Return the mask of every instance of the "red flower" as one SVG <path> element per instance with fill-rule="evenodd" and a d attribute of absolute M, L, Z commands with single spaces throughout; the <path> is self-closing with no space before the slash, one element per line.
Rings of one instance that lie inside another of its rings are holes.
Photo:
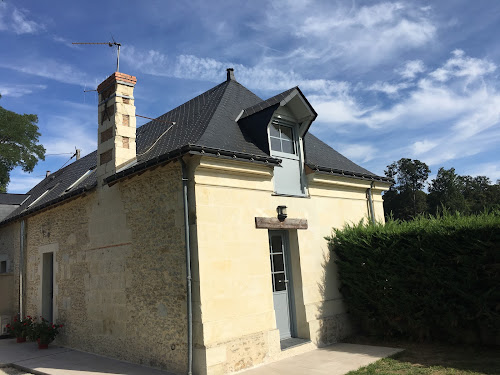
<path fill-rule="evenodd" d="M 64 326 L 62 324 L 58 326 L 61 328 Z"/>
<path fill-rule="evenodd" d="M 14 322 L 17 322 L 17 318 L 14 318 Z"/>
<path fill-rule="evenodd" d="M 53 328 L 57 327 L 53 324 L 52 327 Z"/>

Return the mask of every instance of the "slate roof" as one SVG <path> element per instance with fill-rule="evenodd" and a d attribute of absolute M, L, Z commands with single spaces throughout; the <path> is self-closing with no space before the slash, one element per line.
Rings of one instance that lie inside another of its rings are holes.
<path fill-rule="evenodd" d="M 0 205 L 20 205 L 28 196 L 29 195 L 21 194 L 0 193 Z"/>
<path fill-rule="evenodd" d="M 244 109 L 244 117 L 249 116 L 279 103 L 298 87 L 287 90 L 267 100 L 263 100 L 232 78 L 224 82 L 166 113 L 158 118 L 138 128 L 136 133 L 137 161 L 134 165 L 107 178 L 105 182 L 110 183 L 124 176 L 163 162 L 174 159 L 186 153 L 197 154 L 214 154 L 218 156 L 278 164 L 280 160 L 270 156 L 262 147 L 258 147 L 257 142 L 246 134 L 235 120 Z M 7 222 L 80 194 L 95 187 L 96 181 L 95 171 L 70 189 L 67 189 L 86 172 L 96 167 L 97 161 L 96 150 L 79 160 L 48 176 L 28 192 L 30 197 L 24 204 L 9 215 L 2 223 Z M 310 133 L 306 133 L 304 139 L 305 163 L 317 172 L 388 181 L 385 177 L 376 176 L 343 156 Z M 29 206 L 47 190 L 51 190 L 34 204 Z"/>

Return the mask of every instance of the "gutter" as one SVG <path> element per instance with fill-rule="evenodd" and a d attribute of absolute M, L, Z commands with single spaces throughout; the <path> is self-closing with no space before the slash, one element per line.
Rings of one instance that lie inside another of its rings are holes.
<path fill-rule="evenodd" d="M 24 279 L 24 249 L 25 227 L 25 220 L 22 220 L 20 224 L 20 249 L 19 272 L 19 319 L 22 319 L 24 315 L 23 306 L 23 295 L 24 285 L 23 287 Z"/>
<path fill-rule="evenodd" d="M 379 176 L 371 174 L 367 174 L 355 172 L 348 171 L 339 169 L 335 169 L 306 163 L 306 165 L 312 169 L 316 172 L 346 177 L 356 178 L 365 180 L 386 182 L 387 183 L 395 183 L 394 179 L 386 177 Z"/>
<path fill-rule="evenodd" d="M 187 313 L 188 335 L 187 339 L 188 343 L 188 369 L 187 374 L 192 375 L 193 359 L 193 323 L 192 300 L 192 287 L 190 243 L 189 213 L 188 194 L 188 176 L 187 167 L 185 162 L 180 156 L 179 160 L 181 164 L 182 174 L 183 196 L 184 214 L 185 236 L 186 266 L 187 290 Z"/>

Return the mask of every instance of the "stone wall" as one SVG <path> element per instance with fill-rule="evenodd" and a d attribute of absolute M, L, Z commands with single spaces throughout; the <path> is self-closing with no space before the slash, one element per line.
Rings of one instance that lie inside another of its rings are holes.
<path fill-rule="evenodd" d="M 7 315 L 12 316 L 19 312 L 19 260 L 20 238 L 20 223 L 11 223 L 0 227 L 0 260 L 7 260 L 8 265 L 7 274 L 0 275 L 0 315 Z"/>
<path fill-rule="evenodd" d="M 61 345 L 180 373 L 186 370 L 187 356 L 185 263 L 181 179 L 180 165 L 175 163 L 149 171 L 109 187 L 95 190 L 87 195 L 27 218 L 27 314 L 41 315 L 42 297 L 42 254 L 51 251 L 54 255 L 54 320 L 65 325 L 57 342 Z"/>
<path fill-rule="evenodd" d="M 308 220 L 308 230 L 287 230 L 290 246 L 292 272 L 289 276 L 294 286 L 294 314 L 296 318 L 296 336 L 311 340 L 316 346 L 324 346 L 339 340 L 350 333 L 351 328 L 339 288 L 335 265 L 332 261 L 325 236 L 331 235 L 332 227 L 341 227 L 349 222 L 355 222 L 368 217 L 368 201 L 365 193 L 371 182 L 342 177 L 312 173 L 308 177 L 309 197 L 289 197 L 273 195 L 273 168 L 260 164 L 202 157 L 194 171 L 194 186 L 196 201 L 196 222 L 199 293 L 198 297 L 201 310 L 199 318 L 204 343 L 195 348 L 197 368 L 203 374 L 221 374 L 238 370 L 272 360 L 281 355 L 279 338 L 274 310 L 270 267 L 268 230 L 256 228 L 255 217 L 276 218 L 276 206 L 283 205 L 288 206 L 288 217 Z M 381 190 L 384 186 L 380 186 L 374 190 L 376 217 L 383 220 Z"/>

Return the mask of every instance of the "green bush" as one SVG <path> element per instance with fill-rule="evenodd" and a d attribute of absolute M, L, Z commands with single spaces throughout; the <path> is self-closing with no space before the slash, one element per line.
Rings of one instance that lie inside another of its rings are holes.
<path fill-rule="evenodd" d="M 446 214 L 437 218 L 420 217 L 410 222 L 389 221 L 385 224 L 367 224 L 363 222 L 335 230 L 329 240 L 330 248 L 335 252 L 341 286 L 341 290 L 353 319 L 365 333 L 389 336 L 400 336 L 422 340 L 428 339 L 441 341 L 494 343 L 499 344 L 500 330 L 500 212 L 468 216 Z"/>

